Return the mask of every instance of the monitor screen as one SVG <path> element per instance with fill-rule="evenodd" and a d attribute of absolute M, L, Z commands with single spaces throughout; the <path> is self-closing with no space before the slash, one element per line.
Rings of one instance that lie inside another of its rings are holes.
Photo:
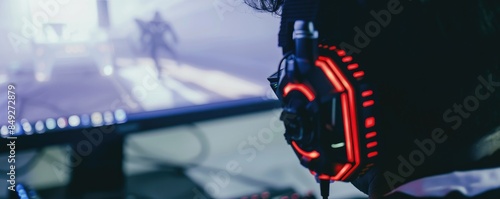
<path fill-rule="evenodd" d="M 43 134 L 52 130 L 98 126 L 126 122 L 129 118 L 151 112 L 205 106 L 255 98 L 267 100 L 273 96 L 266 78 L 276 70 L 282 52 L 277 45 L 279 17 L 253 11 L 241 1 L 231 0 L 195 0 L 191 1 L 171 0 L 167 1 L 157 0 L 88 0 L 84 1 L 68 0 L 5 0 L 0 2 L 0 58 L 0 109 L 6 112 L 0 115 L 0 132 L 3 137 L 9 136 L 9 124 L 17 126 L 15 135 Z"/>

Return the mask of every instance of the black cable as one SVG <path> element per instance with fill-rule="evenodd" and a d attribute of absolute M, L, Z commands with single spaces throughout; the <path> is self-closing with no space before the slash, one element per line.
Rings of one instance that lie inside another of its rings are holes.
<path fill-rule="evenodd" d="M 328 199 L 329 195 L 330 181 L 328 180 L 321 180 L 320 183 L 320 189 L 321 195 L 323 199 Z"/>
<path fill-rule="evenodd" d="M 291 55 L 292 55 L 292 51 L 288 51 L 290 52 L 285 53 L 283 57 L 279 62 L 278 66 L 278 70 L 277 73 L 278 71 L 277 77 L 278 75 L 278 81 L 281 77 L 281 68 L 282 62 L 286 59 Z"/>

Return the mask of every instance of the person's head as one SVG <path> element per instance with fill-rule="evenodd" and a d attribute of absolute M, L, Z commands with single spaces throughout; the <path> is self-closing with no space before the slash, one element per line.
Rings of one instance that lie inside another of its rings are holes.
<path fill-rule="evenodd" d="M 386 192 L 390 189 L 417 178 L 457 170 L 492 166 L 487 158 L 500 147 L 500 141 L 487 147 L 486 153 L 476 147 L 485 135 L 493 134 L 500 125 L 500 2 L 495 0 L 391 0 L 377 1 L 357 0 L 347 1 L 323 0 L 320 7 L 318 23 L 319 39 L 348 44 L 347 51 L 365 67 L 365 74 L 378 90 L 379 104 L 381 118 L 377 121 L 380 126 L 381 143 L 382 151 L 380 164 L 368 174 L 353 183 L 365 193 Z M 285 0 L 244 0 L 248 5 L 256 9 L 280 15 Z M 410 165 L 413 170 L 402 174 L 399 166 L 418 150 L 425 154 L 423 163 L 416 165 Z M 431 139 L 441 131 L 445 133 L 439 142 Z M 369 185 L 373 176 L 375 180 Z"/>

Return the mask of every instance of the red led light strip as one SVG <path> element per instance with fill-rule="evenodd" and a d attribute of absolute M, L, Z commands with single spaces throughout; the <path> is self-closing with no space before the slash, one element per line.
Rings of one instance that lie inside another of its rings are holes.
<path fill-rule="evenodd" d="M 341 94 L 342 102 L 342 109 L 344 120 L 345 131 L 346 141 L 346 147 L 348 159 L 349 162 L 353 162 L 354 164 L 351 169 L 351 164 L 346 164 L 337 175 L 332 177 L 332 179 L 343 180 L 353 172 L 359 166 L 360 162 L 359 146 L 358 137 L 358 130 L 356 116 L 356 111 L 354 94 L 354 90 L 352 86 L 346 77 L 341 71 L 335 63 L 328 57 L 320 56 L 319 60 L 324 62 L 328 65 L 330 69 L 339 80 L 348 93 Z M 341 56 L 345 56 L 345 51 L 340 50 L 336 52 Z"/>
<path fill-rule="evenodd" d="M 375 124 L 375 118 L 373 117 L 369 117 L 365 119 L 365 126 L 366 128 L 370 128 L 374 126 Z"/>
<path fill-rule="evenodd" d="M 346 173 L 350 168 L 351 170 L 351 167 L 352 165 L 348 163 L 347 162 L 339 172 L 339 174 L 344 173 Z M 329 179 L 332 180 L 337 181 L 341 179 L 339 178 L 341 177 L 333 176 Z"/>
<path fill-rule="evenodd" d="M 353 73 L 353 77 L 358 78 L 365 76 L 364 75 L 364 71 L 358 71 Z"/>
<path fill-rule="evenodd" d="M 356 111 L 354 93 L 355 93 L 353 88 L 346 77 L 340 70 L 338 66 L 330 59 L 326 57 L 326 62 L 330 65 L 336 76 L 340 79 L 347 91 L 348 96 L 349 100 L 347 101 L 349 105 L 349 112 L 351 127 L 352 127 L 351 131 L 355 159 L 353 167 L 347 172 L 346 176 L 349 176 L 353 171 L 359 167 L 360 162 L 360 158 L 358 138 L 358 127 L 356 115 Z M 322 58 L 325 59 L 325 57 Z"/>
<path fill-rule="evenodd" d="M 346 55 L 346 52 L 343 50 L 337 50 L 338 57 L 339 56 L 341 56 L 342 57 Z"/>
<path fill-rule="evenodd" d="M 369 100 L 364 102 L 363 102 L 362 106 L 365 107 L 372 106 L 374 104 L 374 100 Z"/>
<path fill-rule="evenodd" d="M 361 97 L 367 97 L 372 95 L 373 93 L 373 91 L 371 90 L 365 90 L 367 91 L 363 91 L 361 95 L 363 96 Z"/>
<path fill-rule="evenodd" d="M 329 180 L 330 178 L 331 177 L 325 174 L 321 174 L 321 176 L 320 174 L 318 178 L 322 180 Z"/>
<path fill-rule="evenodd" d="M 349 163 L 345 163 L 347 164 L 344 164 L 337 175 L 335 176 L 330 176 L 326 174 L 322 174 L 318 176 L 319 179 L 324 180 L 331 180 L 336 181 L 340 180 L 340 177 L 342 177 L 338 174 L 345 173 L 350 169 L 352 165 Z M 315 176 L 317 175 L 316 172 L 312 171 L 310 171 L 313 176 Z"/>
<path fill-rule="evenodd" d="M 344 126 L 344 132 L 346 140 L 346 149 L 348 153 L 347 154 L 347 158 L 349 162 L 353 162 L 354 161 L 352 143 L 352 137 L 350 136 L 351 130 L 349 115 L 348 103 L 346 103 L 347 101 L 347 95 L 346 93 L 342 93 L 341 96 L 341 104 Z"/>
<path fill-rule="evenodd" d="M 349 64 L 347 67 L 348 70 L 353 70 L 358 68 L 360 66 L 356 63 L 352 63 L 354 64 Z"/>
<path fill-rule="evenodd" d="M 379 152 L 376 151 L 368 153 L 367 157 L 370 158 L 374 157 L 378 155 L 378 153 Z"/>
<path fill-rule="evenodd" d="M 313 92 L 310 88 L 303 84 L 298 84 L 290 83 L 286 85 L 284 89 L 284 96 L 286 97 L 291 91 L 296 90 L 302 92 L 306 97 L 309 101 L 313 101 L 315 98 L 315 96 Z"/>
<path fill-rule="evenodd" d="M 367 139 L 375 137 L 377 134 L 374 130 L 373 132 L 367 133 L 365 136 Z"/>
<path fill-rule="evenodd" d="M 337 93 L 338 92 L 343 92 L 344 90 L 344 88 L 337 78 L 334 75 L 332 71 L 331 71 L 326 63 L 321 61 L 316 61 L 316 65 L 319 66 L 327 77 L 334 87 Z"/>
<path fill-rule="evenodd" d="M 303 150 L 297 145 L 295 141 L 292 141 L 292 145 L 295 150 L 300 154 L 305 157 L 311 159 L 315 159 L 319 157 L 320 156 L 319 152 L 315 151 L 307 152 Z"/>
<path fill-rule="evenodd" d="M 352 57 L 350 56 L 345 56 L 347 57 L 343 57 L 342 60 L 343 62 L 347 63 L 352 61 Z"/>
<path fill-rule="evenodd" d="M 379 144 L 375 141 L 373 142 L 371 142 L 367 144 L 367 148 L 372 148 L 378 145 Z"/>

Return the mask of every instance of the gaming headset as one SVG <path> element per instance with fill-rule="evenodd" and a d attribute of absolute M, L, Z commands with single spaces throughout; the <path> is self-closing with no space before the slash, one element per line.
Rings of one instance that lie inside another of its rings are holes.
<path fill-rule="evenodd" d="M 291 145 L 301 164 L 308 169 L 320 184 L 321 188 L 321 195 L 326 199 L 329 194 L 329 184 L 334 181 L 351 181 L 367 172 L 374 164 L 379 152 L 378 147 L 378 133 L 376 129 L 376 94 L 367 81 L 362 66 L 343 50 L 332 44 L 318 42 L 318 33 L 312 21 L 302 20 L 294 20 L 292 33 L 293 47 L 284 56 L 279 65 L 278 71 L 268 78 L 273 89 L 282 105 L 283 110 L 280 118 L 284 123 L 286 131 L 285 136 L 286 141 Z"/>

